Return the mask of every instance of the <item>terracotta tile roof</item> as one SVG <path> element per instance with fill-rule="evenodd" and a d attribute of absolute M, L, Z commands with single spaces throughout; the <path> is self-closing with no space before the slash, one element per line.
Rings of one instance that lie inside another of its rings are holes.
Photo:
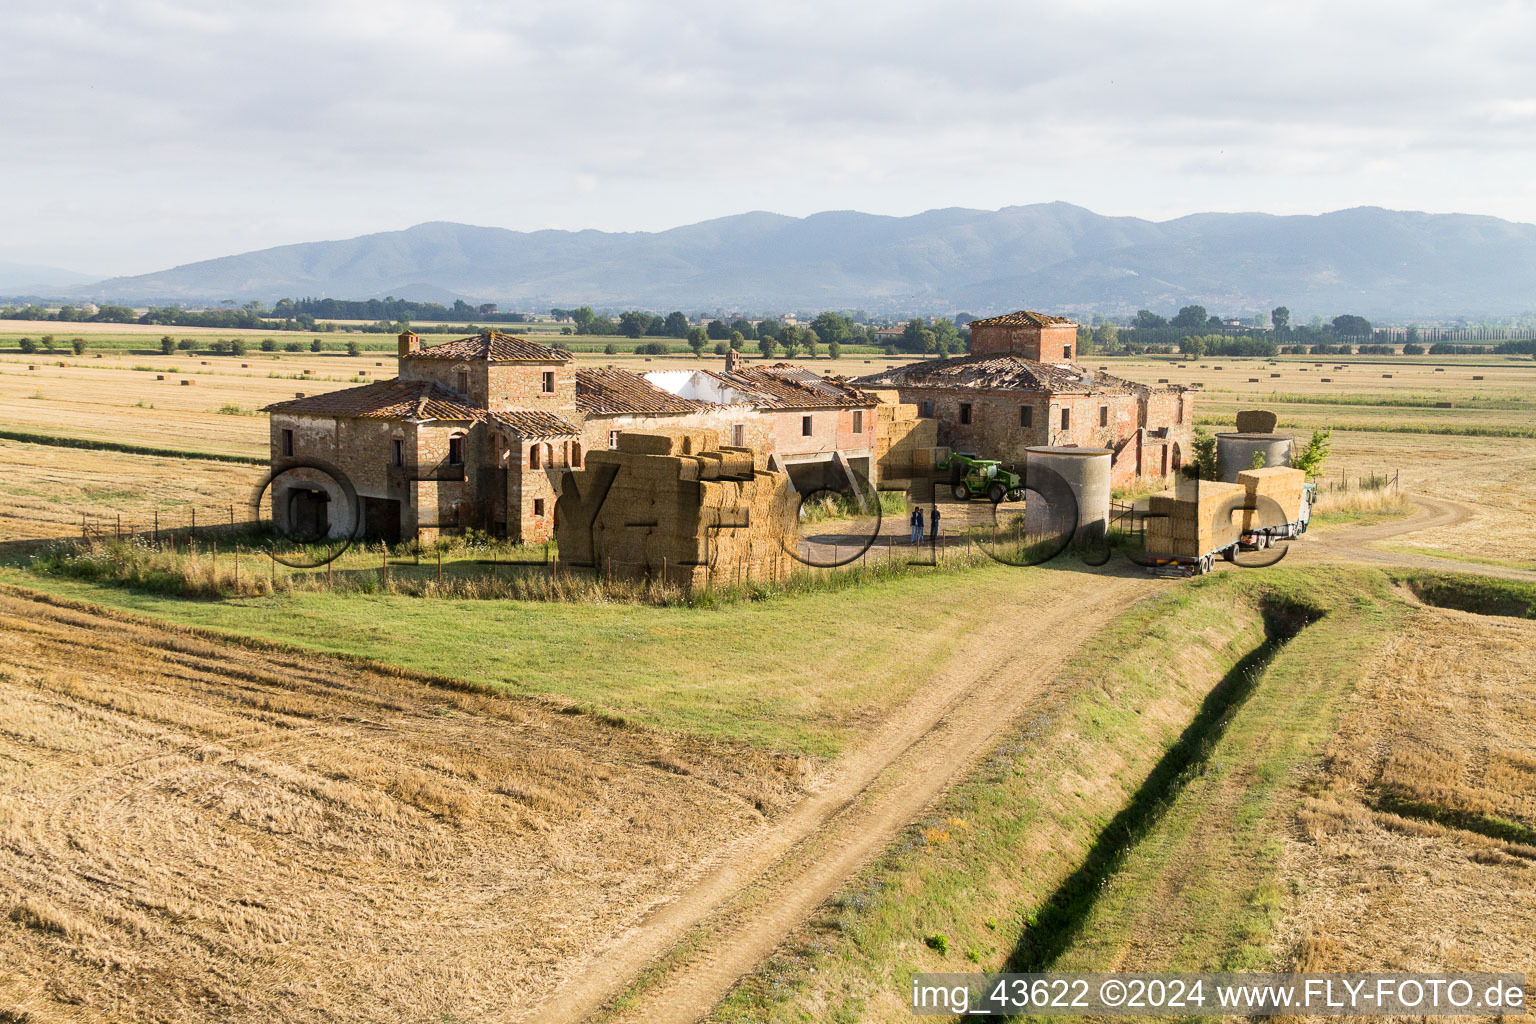
<path fill-rule="evenodd" d="M 480 360 L 492 362 L 569 362 L 572 354 L 524 338 L 495 331 L 486 331 L 477 335 L 440 344 L 422 347 L 408 358 L 423 358 L 465 360 Z"/>
<path fill-rule="evenodd" d="M 841 377 L 825 377 L 795 364 L 781 362 L 768 367 L 746 367 L 733 371 L 703 371 L 732 387 L 749 393 L 757 399 L 751 404 L 764 408 L 854 408 L 871 407 L 878 404 L 875 398 L 864 393 L 855 383 Z"/>
<path fill-rule="evenodd" d="M 858 384 L 872 388 L 904 387 L 1023 391 L 1078 394 L 1087 393 L 1131 393 L 1161 390 L 1076 365 L 1045 364 L 1014 355 L 1001 354 L 973 356 L 911 363 L 857 379 Z"/>
<path fill-rule="evenodd" d="M 663 414 L 678 414 L 709 410 L 717 407 L 708 402 L 677 396 L 653 384 L 640 374 L 620 368 L 591 368 L 576 371 L 577 406 L 583 413 L 594 414 L 652 413 Z"/>
<path fill-rule="evenodd" d="M 479 420 L 484 412 L 465 403 L 459 395 L 433 382 L 423 380 L 405 381 L 395 378 L 362 386 L 275 403 L 264 407 L 263 411 L 304 415 L 401 420 Z"/>
<path fill-rule="evenodd" d="M 966 326 L 1018 326 L 1041 327 L 1055 325 L 1068 325 L 1077 326 L 1075 322 L 1067 318 L 1023 310 L 1010 313 L 972 321 Z"/>
<path fill-rule="evenodd" d="M 554 414 L 539 410 L 509 410 L 487 414 L 487 419 L 496 425 L 521 438 L 528 439 L 576 435 L 580 432 L 576 426 Z"/>

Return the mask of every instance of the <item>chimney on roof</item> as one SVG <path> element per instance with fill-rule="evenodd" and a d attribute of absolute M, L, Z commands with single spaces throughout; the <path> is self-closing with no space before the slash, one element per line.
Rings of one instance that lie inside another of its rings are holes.
<path fill-rule="evenodd" d="M 420 337 L 415 332 L 407 331 L 398 336 L 398 357 L 403 358 L 416 354 L 420 349 Z"/>
<path fill-rule="evenodd" d="M 736 349 L 732 348 L 728 348 L 726 355 L 725 368 L 725 372 L 735 372 L 739 370 L 741 361 L 741 353 Z"/>

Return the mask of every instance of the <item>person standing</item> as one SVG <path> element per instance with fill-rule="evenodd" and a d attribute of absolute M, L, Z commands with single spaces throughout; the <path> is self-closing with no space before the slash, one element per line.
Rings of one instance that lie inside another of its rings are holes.
<path fill-rule="evenodd" d="M 914 546 L 922 544 L 924 524 L 923 511 L 920 506 L 916 506 L 913 511 L 910 518 L 911 530 L 911 542 Z"/>
<path fill-rule="evenodd" d="M 940 523 L 941 514 L 935 502 L 931 507 L 929 522 L 929 533 L 930 541 L 936 543 L 939 535 Z"/>

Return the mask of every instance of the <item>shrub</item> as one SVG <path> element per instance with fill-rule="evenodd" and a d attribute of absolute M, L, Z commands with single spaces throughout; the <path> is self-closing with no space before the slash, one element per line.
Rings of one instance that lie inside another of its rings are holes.
<path fill-rule="evenodd" d="M 38 348 L 37 342 L 33 339 L 29 337 L 22 337 L 18 343 L 21 352 L 27 354 L 33 354 L 37 352 Z"/>
<path fill-rule="evenodd" d="M 71 346 L 74 354 L 81 355 L 86 351 L 87 345 L 83 338 L 77 337 L 72 339 Z"/>
<path fill-rule="evenodd" d="M 724 342 L 720 342 L 715 345 L 713 350 L 715 355 L 726 355 L 730 350 L 730 346 Z"/>
<path fill-rule="evenodd" d="M 309 351 L 318 353 L 324 349 L 321 341 L 318 337 L 312 340 Z"/>
<path fill-rule="evenodd" d="M 840 358 L 842 345 L 836 341 L 831 341 L 827 345 L 829 357 L 834 360 Z"/>
<path fill-rule="evenodd" d="M 213 341 L 209 347 L 211 352 L 215 354 L 227 354 L 230 350 L 230 343 L 224 339 L 220 338 Z"/>
<path fill-rule="evenodd" d="M 635 353 L 639 355 L 664 355 L 670 353 L 670 348 L 665 344 L 658 342 L 652 342 L 635 346 Z"/>
<path fill-rule="evenodd" d="M 195 349 L 196 345 L 193 339 L 187 338 L 182 338 L 177 344 L 177 348 L 184 351 L 189 351 Z"/>
<path fill-rule="evenodd" d="M 615 343 L 610 342 L 604 346 L 604 353 L 608 355 L 617 355 L 619 350 L 618 347 Z"/>
<path fill-rule="evenodd" d="M 1425 354 L 1425 348 L 1421 345 L 1413 343 L 1408 343 L 1403 346 L 1402 355 L 1412 355 L 1416 356 Z"/>
<path fill-rule="evenodd" d="M 248 343 L 243 339 L 236 338 L 230 342 L 230 349 L 232 354 L 238 357 L 246 355 L 248 348 Z"/>
<path fill-rule="evenodd" d="M 277 348 L 277 342 L 271 338 L 264 338 L 260 343 L 260 347 L 263 352 L 274 352 Z"/>
<path fill-rule="evenodd" d="M 349 357 L 358 357 L 361 353 L 361 349 L 359 344 L 354 340 L 346 342 L 346 352 Z"/>
<path fill-rule="evenodd" d="M 302 343 L 295 341 L 284 344 L 284 350 L 291 353 L 303 352 L 303 347 Z"/>
<path fill-rule="evenodd" d="M 924 944 L 942 955 L 947 954 L 949 946 L 949 942 L 946 936 L 941 933 L 935 933 L 924 938 Z"/>
<path fill-rule="evenodd" d="M 56 346 L 54 336 L 50 334 L 41 336 L 41 341 L 44 349 L 49 352 L 53 352 Z"/>
<path fill-rule="evenodd" d="M 176 347 L 175 342 L 170 336 L 163 336 L 160 342 L 160 346 L 162 354 L 169 355 L 174 353 Z"/>

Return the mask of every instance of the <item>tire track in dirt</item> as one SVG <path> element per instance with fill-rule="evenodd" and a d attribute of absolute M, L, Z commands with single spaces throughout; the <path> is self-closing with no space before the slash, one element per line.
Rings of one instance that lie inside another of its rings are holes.
<path fill-rule="evenodd" d="M 970 636 L 930 684 L 885 720 L 864 744 L 838 760 L 825 784 L 774 825 L 740 841 L 715 869 L 680 897 L 620 935 L 586 965 L 580 976 L 518 1020 L 577 1022 L 598 1011 L 649 966 L 704 924 L 710 933 L 657 987 L 641 994 L 617 1019 L 651 1022 L 692 1021 L 707 1013 L 732 985 L 865 864 L 891 844 L 899 832 L 994 745 L 999 735 L 1045 692 L 1077 651 L 1127 606 L 1167 585 L 1130 567 L 1120 571 L 1062 572 L 1058 584 L 1032 595 L 1037 603 L 1026 607 L 1000 607 L 990 626 Z"/>
<path fill-rule="evenodd" d="M 1325 535 L 1315 535 L 1315 541 L 1293 549 L 1307 561 L 1344 558 L 1360 562 L 1443 571 L 1452 571 L 1512 580 L 1536 582 L 1536 571 L 1468 562 L 1450 558 L 1414 555 L 1380 550 L 1369 546 L 1379 541 L 1432 529 L 1458 526 L 1472 519 L 1472 510 L 1462 503 L 1442 498 L 1433 498 L 1420 494 L 1409 494 L 1409 499 L 1418 509 L 1402 520 L 1348 529 Z"/>

